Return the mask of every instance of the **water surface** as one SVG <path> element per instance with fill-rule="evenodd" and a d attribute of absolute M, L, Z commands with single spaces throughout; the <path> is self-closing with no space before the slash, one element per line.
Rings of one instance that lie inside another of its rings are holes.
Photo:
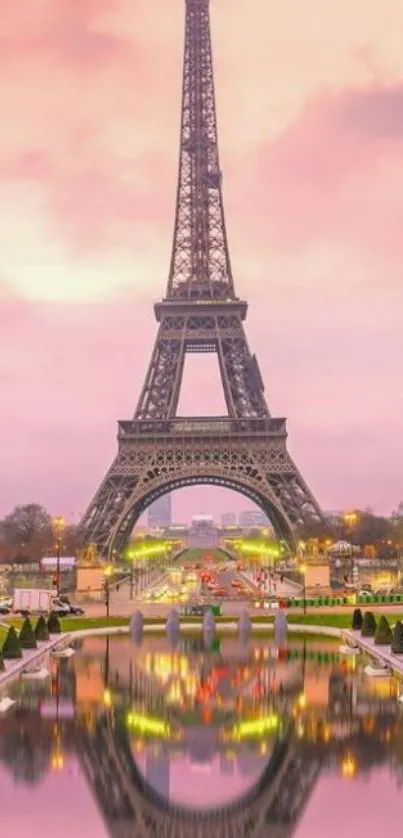
<path fill-rule="evenodd" d="M 83 640 L 73 659 L 49 662 L 51 677 L 47 683 L 17 681 L 6 691 L 18 699 L 18 710 L 0 722 L 0 803 L 2 834 L 38 838 L 69 838 L 76 835 L 98 838 L 134 838 L 147 823 L 157 830 L 171 818 L 172 838 L 181 834 L 178 825 L 185 823 L 186 835 L 191 838 L 197 822 L 200 835 L 244 835 L 246 822 L 255 824 L 254 838 L 293 836 L 300 838 L 378 836 L 381 829 L 391 838 L 401 838 L 403 817 L 403 716 L 397 698 L 402 690 L 395 678 L 370 679 L 364 674 L 362 660 L 341 658 L 334 642 L 291 640 L 288 648 L 279 651 L 268 639 L 243 643 L 233 637 L 216 640 L 206 648 L 200 637 L 180 639 L 174 649 L 164 637 L 147 639 L 138 646 L 128 637 L 98 638 Z"/>

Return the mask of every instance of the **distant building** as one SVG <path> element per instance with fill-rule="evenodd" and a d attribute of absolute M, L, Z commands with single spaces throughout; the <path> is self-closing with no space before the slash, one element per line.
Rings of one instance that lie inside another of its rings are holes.
<path fill-rule="evenodd" d="M 55 557 L 43 557 L 40 561 L 40 565 L 43 570 L 53 571 L 57 569 L 58 563 L 61 571 L 74 569 L 76 565 L 76 557 L 71 557 L 61 556 L 59 560 Z"/>
<path fill-rule="evenodd" d="M 231 512 L 227 512 L 222 514 L 221 519 L 221 525 L 222 527 L 233 526 L 237 524 L 237 518 L 236 513 Z"/>
<path fill-rule="evenodd" d="M 259 508 L 254 510 L 247 510 L 240 512 L 239 517 L 239 525 L 244 528 L 261 527 L 267 527 L 270 522 L 266 515 Z"/>
<path fill-rule="evenodd" d="M 194 548 L 213 548 L 218 546 L 218 532 L 217 527 L 212 516 L 202 515 L 192 517 L 191 524 L 189 530 L 189 545 Z"/>
<path fill-rule="evenodd" d="M 170 527 L 172 520 L 172 496 L 168 493 L 151 504 L 147 511 L 147 523 L 149 529 Z"/>

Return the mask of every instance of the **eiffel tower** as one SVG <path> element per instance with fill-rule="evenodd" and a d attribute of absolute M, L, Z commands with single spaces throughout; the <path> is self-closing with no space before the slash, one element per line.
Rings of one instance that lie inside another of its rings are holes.
<path fill-rule="evenodd" d="M 198 484 L 214 484 L 238 491 L 259 505 L 269 517 L 278 537 L 294 548 L 296 527 L 302 522 L 323 517 L 320 508 L 287 451 L 286 419 L 272 417 L 266 403 L 263 383 L 256 356 L 250 352 L 243 325 L 247 311 L 247 303 L 236 296 L 230 259 L 223 207 L 222 176 L 219 159 L 209 13 L 209 0 L 186 0 L 186 14 L 179 171 L 172 253 L 165 297 L 154 306 L 158 330 L 151 359 L 133 419 L 118 422 L 118 452 L 80 524 L 83 543 L 94 543 L 105 557 L 123 548 L 129 539 L 135 522 L 149 504 L 167 492 L 181 487 Z M 186 353 L 217 353 L 227 412 L 227 416 L 181 418 L 176 416 Z"/>

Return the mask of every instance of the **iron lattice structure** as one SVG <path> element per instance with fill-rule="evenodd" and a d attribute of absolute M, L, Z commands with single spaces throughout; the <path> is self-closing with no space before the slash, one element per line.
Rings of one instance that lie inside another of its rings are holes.
<path fill-rule="evenodd" d="M 158 330 L 153 352 L 133 420 L 118 422 L 118 453 L 81 522 L 82 539 L 86 543 L 95 543 L 105 557 L 125 545 L 139 516 L 150 503 L 168 491 L 192 484 L 213 483 L 240 491 L 261 506 L 270 518 L 278 536 L 293 547 L 296 524 L 321 516 L 320 508 L 287 451 L 286 419 L 271 417 L 264 395 L 264 387 L 256 357 L 250 351 L 244 329 L 247 304 L 235 295 L 223 208 L 222 179 L 219 158 L 208 0 L 186 0 L 186 16 L 179 171 L 172 255 L 165 297 L 154 306 Z M 177 411 L 186 353 L 211 352 L 217 355 L 228 416 L 209 419 L 202 417 L 179 419 Z"/>
<path fill-rule="evenodd" d="M 93 736 L 81 736 L 79 751 L 80 762 L 98 805 L 111 838 L 132 838 L 137 835 L 141 838 L 292 838 L 298 823 L 315 787 L 324 762 L 323 754 L 300 749 L 295 741 L 288 739 L 275 745 L 266 769 L 250 794 L 223 808 L 201 812 L 172 805 L 154 793 L 137 768 L 127 741 L 118 734 L 112 720 L 98 719 Z"/>

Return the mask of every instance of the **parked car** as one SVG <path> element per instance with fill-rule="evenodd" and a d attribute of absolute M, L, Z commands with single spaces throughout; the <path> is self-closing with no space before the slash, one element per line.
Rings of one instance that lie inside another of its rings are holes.
<path fill-rule="evenodd" d="M 84 609 L 71 603 L 69 597 L 65 595 L 61 595 L 56 601 L 61 605 L 64 610 L 65 614 L 75 615 L 77 616 L 84 615 Z"/>
<path fill-rule="evenodd" d="M 4 615 L 7 614 L 11 613 L 12 609 L 12 599 L 10 598 L 5 598 L 0 600 L 0 614 Z"/>

